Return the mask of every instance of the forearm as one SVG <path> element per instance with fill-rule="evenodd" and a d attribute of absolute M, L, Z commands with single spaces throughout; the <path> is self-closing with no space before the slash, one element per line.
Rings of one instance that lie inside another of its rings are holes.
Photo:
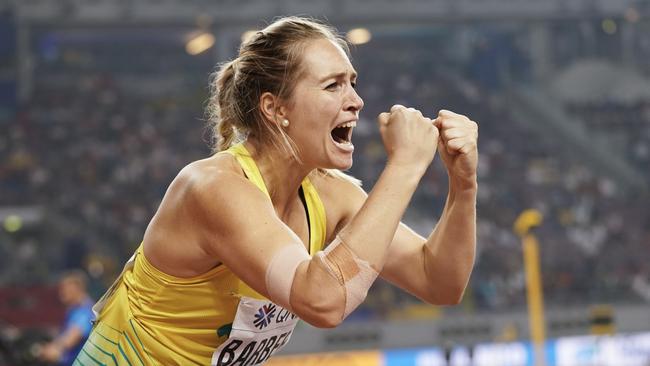
<path fill-rule="evenodd" d="M 366 292 L 384 265 L 387 252 L 401 218 L 421 176 L 413 167 L 387 166 L 372 190 L 357 213 L 341 231 L 338 239 L 334 240 L 326 250 L 298 268 L 292 288 L 291 305 L 303 319 L 318 327 L 330 327 L 338 324 L 365 298 Z"/>
<path fill-rule="evenodd" d="M 442 300 L 451 298 L 454 303 L 460 299 L 468 281 L 474 263 L 476 243 L 476 198 L 477 186 L 476 181 L 453 182 L 453 179 L 450 183 L 450 188 L 444 210 L 438 223 L 425 244 L 424 257 L 424 267 L 430 287 Z"/>
<path fill-rule="evenodd" d="M 367 261 L 379 272 L 384 265 L 386 254 L 396 230 L 421 177 L 422 173 L 412 167 L 393 165 L 387 165 L 361 208 L 346 226 L 339 234 L 342 240 L 361 258 Z"/>

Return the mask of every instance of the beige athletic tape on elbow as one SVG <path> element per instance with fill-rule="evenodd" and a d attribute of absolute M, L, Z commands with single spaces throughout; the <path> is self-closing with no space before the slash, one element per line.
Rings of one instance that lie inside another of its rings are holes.
<path fill-rule="evenodd" d="M 291 290 L 297 268 L 301 263 L 311 259 L 304 246 L 292 243 L 281 248 L 274 254 L 268 267 L 266 272 L 265 281 L 267 291 L 273 301 L 291 312 L 290 298 Z"/>
<path fill-rule="evenodd" d="M 344 287 L 346 297 L 343 318 L 345 318 L 359 305 L 363 302 L 367 295 L 368 290 L 378 275 L 378 272 L 372 268 L 368 262 L 360 258 L 337 236 L 335 240 L 323 251 L 317 253 L 316 256 L 321 262 L 329 273 Z"/>

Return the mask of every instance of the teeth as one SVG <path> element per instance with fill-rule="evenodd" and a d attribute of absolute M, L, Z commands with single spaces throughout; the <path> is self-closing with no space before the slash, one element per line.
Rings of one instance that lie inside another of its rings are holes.
<path fill-rule="evenodd" d="M 335 127 L 336 128 L 351 128 L 356 127 L 356 123 L 357 122 L 354 121 L 350 122 L 344 123 Z"/>

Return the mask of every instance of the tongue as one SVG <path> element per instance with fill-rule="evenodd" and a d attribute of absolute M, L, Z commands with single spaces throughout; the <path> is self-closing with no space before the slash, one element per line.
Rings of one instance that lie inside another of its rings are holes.
<path fill-rule="evenodd" d="M 350 141 L 346 141 L 340 140 L 335 136 L 331 136 L 333 137 L 332 139 L 335 145 L 340 149 L 346 152 L 350 152 L 354 151 L 354 146 Z"/>

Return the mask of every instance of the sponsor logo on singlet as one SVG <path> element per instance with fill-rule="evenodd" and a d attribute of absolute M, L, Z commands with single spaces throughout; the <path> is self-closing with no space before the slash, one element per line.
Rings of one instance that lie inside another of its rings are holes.
<path fill-rule="evenodd" d="M 266 327 L 271 324 L 272 320 L 275 316 L 276 310 L 276 304 L 270 303 L 259 308 L 255 316 L 254 324 L 257 328 L 262 329 Z"/>
<path fill-rule="evenodd" d="M 281 307 L 267 300 L 259 300 L 246 297 L 242 297 L 238 306 L 237 310 L 228 339 L 213 353 L 211 364 L 215 366 L 248 366 L 261 365 L 272 355 L 287 343 L 299 319 L 296 315 Z"/>

